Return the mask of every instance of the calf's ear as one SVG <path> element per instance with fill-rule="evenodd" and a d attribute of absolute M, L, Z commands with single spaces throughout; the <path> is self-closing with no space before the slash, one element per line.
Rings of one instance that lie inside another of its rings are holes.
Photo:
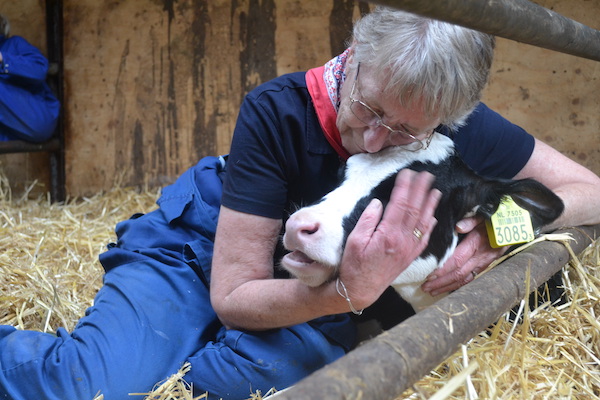
<path fill-rule="evenodd" d="M 536 231 L 543 226 L 550 224 L 560 216 L 564 209 L 564 203 L 556 194 L 544 185 L 537 181 L 532 179 L 523 179 L 508 182 L 504 189 L 503 195 L 511 195 L 516 204 L 530 212 L 533 227 Z"/>

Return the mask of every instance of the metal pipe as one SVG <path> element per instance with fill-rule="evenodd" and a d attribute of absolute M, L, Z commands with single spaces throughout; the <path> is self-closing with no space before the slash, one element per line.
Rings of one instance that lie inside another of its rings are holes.
<path fill-rule="evenodd" d="M 507 260 L 479 278 L 449 295 L 435 304 L 357 348 L 344 357 L 314 373 L 294 386 L 276 396 L 277 400 L 348 399 L 387 400 L 400 396 L 403 392 L 455 352 L 461 345 L 490 326 L 517 302 L 546 281 L 569 261 L 570 255 L 565 245 L 558 242 L 545 241 L 536 244 Z M 556 233 L 570 233 L 574 239 L 569 244 L 576 255 L 584 250 L 600 234 L 600 225 L 566 229 Z M 529 270 L 530 288 L 526 287 L 527 270 Z"/>
<path fill-rule="evenodd" d="M 594 29 L 526 0 L 374 0 L 371 3 L 389 6 L 431 18 L 441 20 L 509 39 L 593 60 L 600 61 L 600 31 Z"/>

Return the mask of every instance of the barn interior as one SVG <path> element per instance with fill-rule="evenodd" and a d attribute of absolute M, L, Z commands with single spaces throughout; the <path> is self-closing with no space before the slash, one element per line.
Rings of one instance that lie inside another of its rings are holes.
<path fill-rule="evenodd" d="M 245 94 L 259 84 L 284 73 L 305 70 L 323 64 L 344 49 L 353 20 L 374 5 L 353 0 L 300 1 L 296 0 L 245 1 L 172 0 L 102 1 L 78 0 L 0 0 L 0 12 L 10 19 L 13 34 L 22 36 L 41 50 L 56 67 L 63 108 L 57 139 L 48 149 L 0 149 L 0 323 L 27 329 L 53 331 L 61 325 L 70 329 L 90 304 L 102 281 L 102 269 L 97 260 L 107 243 L 114 241 L 114 225 L 134 213 L 152 210 L 160 188 L 170 183 L 204 156 L 227 154 L 240 103 Z M 600 398 L 600 325 L 600 254 L 596 231 L 586 231 L 581 239 L 590 241 L 573 256 L 562 242 L 550 244 L 553 258 L 561 260 L 569 301 L 565 304 L 523 310 L 521 324 L 502 318 L 488 330 L 480 330 L 399 395 L 381 389 L 383 398 L 556 398 Z M 600 175 L 600 85 L 600 64 L 595 60 L 499 37 L 490 80 L 482 100 L 508 119 L 592 171 Z M 537 0 L 537 4 L 600 31 L 600 2 L 585 0 Z M 193 399 L 183 371 L 147 394 L 147 399 Z M 248 392 L 248 398 L 259 399 L 266 394 Z M 355 368 L 368 369 L 372 366 L 363 364 Z"/>

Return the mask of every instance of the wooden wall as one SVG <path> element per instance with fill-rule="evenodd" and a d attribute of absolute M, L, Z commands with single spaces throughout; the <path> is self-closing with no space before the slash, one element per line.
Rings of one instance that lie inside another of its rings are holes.
<path fill-rule="evenodd" d="M 507 40 L 499 39 L 491 79 L 483 100 L 513 122 L 520 125 L 540 139 L 560 150 L 566 155 L 600 174 L 600 62 L 584 59 Z M 541 5 L 600 31 L 600 2 L 584 0 L 544 0 L 535 2 Z"/>
<path fill-rule="evenodd" d="M 245 93 L 260 83 L 283 73 L 310 68 L 322 64 L 343 49 L 353 19 L 369 7 L 353 0 L 99 0 L 64 0 L 65 60 L 65 104 L 67 155 L 67 191 L 72 196 L 88 195 L 113 186 L 117 182 L 128 185 L 165 185 L 203 156 L 227 153 L 239 105 Z M 499 40 L 490 86 L 485 93 L 485 101 L 507 117 L 600 174 L 600 112 L 599 63 L 505 40 Z M 43 0 L 0 0 L 1 10 L 13 20 L 14 31 L 44 49 Z M 44 181 L 48 178 L 39 170 L 45 166 L 42 155 L 0 155 L 5 173 L 15 186 L 39 177 Z M 600 2 L 584 0 L 542 0 L 539 4 L 600 30 Z"/>

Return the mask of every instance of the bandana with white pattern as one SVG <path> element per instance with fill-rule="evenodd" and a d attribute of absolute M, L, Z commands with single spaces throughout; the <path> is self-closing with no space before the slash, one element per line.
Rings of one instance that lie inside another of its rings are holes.
<path fill-rule="evenodd" d="M 346 77 L 345 71 L 345 67 L 349 49 L 346 49 L 343 53 L 333 58 L 324 65 L 324 70 L 323 77 L 328 93 L 330 99 L 336 111 L 339 109 L 339 90 Z"/>

